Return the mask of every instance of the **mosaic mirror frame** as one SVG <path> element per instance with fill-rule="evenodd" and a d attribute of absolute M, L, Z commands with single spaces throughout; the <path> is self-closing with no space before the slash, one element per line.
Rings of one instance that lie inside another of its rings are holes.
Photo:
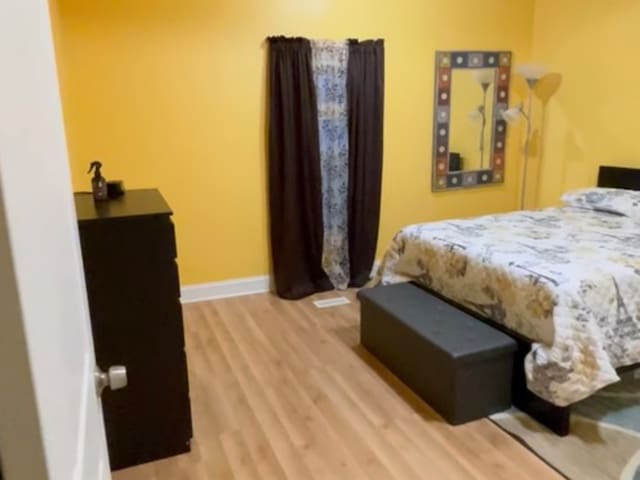
<path fill-rule="evenodd" d="M 508 108 L 512 55 L 510 51 L 436 51 L 435 72 L 432 173 L 432 192 L 457 189 L 504 183 L 507 123 L 500 114 Z M 451 127 L 450 123 L 452 79 L 452 69 L 486 69 L 496 68 L 493 104 L 493 117 L 491 121 L 491 147 L 489 169 L 449 171 L 450 147 L 449 143 Z"/>

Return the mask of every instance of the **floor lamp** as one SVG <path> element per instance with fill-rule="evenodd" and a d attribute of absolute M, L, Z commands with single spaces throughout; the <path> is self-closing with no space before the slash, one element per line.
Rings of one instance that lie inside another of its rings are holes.
<path fill-rule="evenodd" d="M 526 121 L 526 134 L 523 152 L 524 161 L 522 170 L 521 183 L 520 210 L 524 209 L 527 180 L 529 155 L 529 150 L 531 138 L 532 124 L 532 110 L 533 90 L 540 79 L 546 72 L 543 67 L 536 65 L 521 65 L 516 68 L 516 72 L 520 75 L 525 78 L 528 88 L 527 111 L 525 112 L 524 107 L 522 103 L 516 106 L 502 112 L 503 119 L 509 123 L 516 123 L 522 116 Z"/>

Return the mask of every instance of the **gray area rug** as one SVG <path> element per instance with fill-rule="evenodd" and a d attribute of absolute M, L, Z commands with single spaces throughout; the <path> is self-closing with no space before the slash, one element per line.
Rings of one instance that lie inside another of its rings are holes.
<path fill-rule="evenodd" d="M 640 379 L 635 379 L 633 373 L 623 375 L 621 382 L 606 388 L 587 399 L 573 406 L 570 436 L 562 438 L 558 437 L 521 412 L 515 409 L 491 416 L 492 420 L 499 426 L 520 440 L 545 461 L 570 479 L 581 480 L 601 479 L 624 480 L 640 480 Z"/>

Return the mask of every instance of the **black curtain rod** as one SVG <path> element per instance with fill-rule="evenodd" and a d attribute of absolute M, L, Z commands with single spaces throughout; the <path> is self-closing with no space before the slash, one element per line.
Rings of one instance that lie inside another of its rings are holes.
<path fill-rule="evenodd" d="M 308 38 L 299 36 L 289 37 L 282 35 L 278 35 L 274 36 L 269 36 L 265 38 L 266 41 L 279 40 L 311 40 Z M 348 38 L 344 40 L 350 43 L 374 42 L 384 42 L 384 39 L 380 38 L 371 39 L 367 39 L 361 40 L 353 38 Z"/>

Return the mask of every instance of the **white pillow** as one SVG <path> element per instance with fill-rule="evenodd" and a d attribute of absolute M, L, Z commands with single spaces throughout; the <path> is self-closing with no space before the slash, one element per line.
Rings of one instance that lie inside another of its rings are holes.
<path fill-rule="evenodd" d="M 564 204 L 568 206 L 583 208 L 611 213 L 634 218 L 640 219 L 640 191 L 610 188 L 601 188 L 597 187 L 576 190 L 565 193 L 562 197 Z"/>

